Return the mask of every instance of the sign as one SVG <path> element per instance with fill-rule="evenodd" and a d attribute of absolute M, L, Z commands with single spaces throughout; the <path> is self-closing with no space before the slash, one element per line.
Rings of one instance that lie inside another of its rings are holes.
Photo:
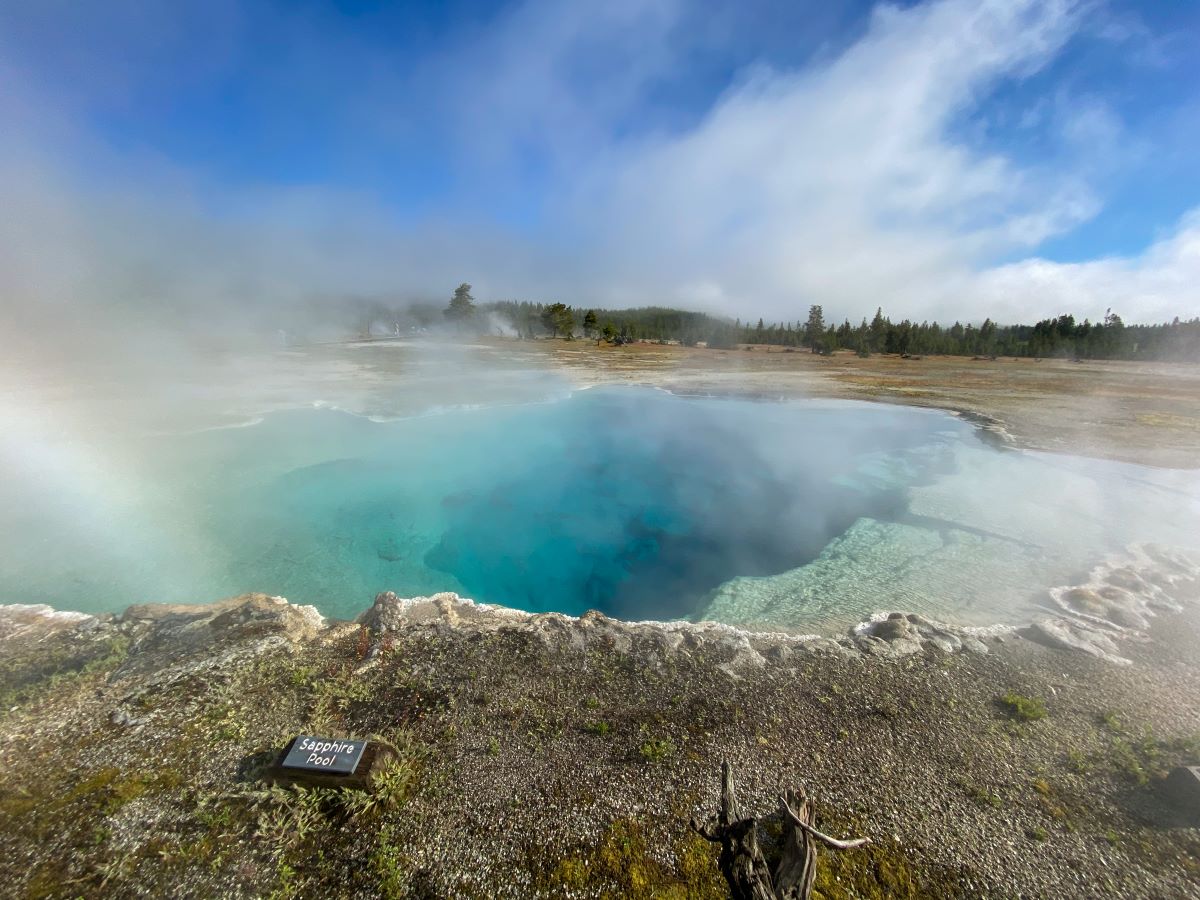
<path fill-rule="evenodd" d="M 283 769 L 295 769 L 328 774 L 349 775 L 354 774 L 368 742 L 359 740 L 344 740 L 301 735 L 295 739 L 282 763 Z"/>
<path fill-rule="evenodd" d="M 1168 798 L 1179 808 L 1187 811 L 1196 816 L 1200 816 L 1200 766 L 1180 766 L 1175 768 L 1164 782 L 1162 786 Z"/>

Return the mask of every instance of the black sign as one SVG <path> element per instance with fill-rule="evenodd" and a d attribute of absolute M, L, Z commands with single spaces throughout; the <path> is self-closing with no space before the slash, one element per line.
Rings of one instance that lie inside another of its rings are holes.
<path fill-rule="evenodd" d="M 334 774 L 348 775 L 354 772 L 363 754 L 367 742 L 359 740 L 348 740 L 325 738 L 302 735 L 294 740 L 290 749 L 282 763 L 283 768 Z"/>

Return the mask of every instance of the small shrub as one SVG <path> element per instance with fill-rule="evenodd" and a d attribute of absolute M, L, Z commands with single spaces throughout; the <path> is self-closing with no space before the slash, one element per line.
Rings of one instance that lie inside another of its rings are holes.
<path fill-rule="evenodd" d="M 639 752 L 643 759 L 648 762 L 657 763 L 662 762 L 671 757 L 675 752 L 675 745 L 668 739 L 649 739 L 640 745 Z"/>
<path fill-rule="evenodd" d="M 325 822 L 324 808 L 329 796 L 335 792 L 319 788 L 297 788 L 290 790 L 275 785 L 267 791 L 261 801 L 254 832 L 255 838 L 279 849 L 299 846 Z"/>
<path fill-rule="evenodd" d="M 1077 774 L 1087 774 L 1091 769 L 1091 765 L 1086 755 L 1076 750 L 1072 750 L 1067 752 L 1067 762 L 1070 769 Z"/>
<path fill-rule="evenodd" d="M 1010 718 L 1020 722 L 1031 722 L 1045 718 L 1047 714 L 1044 702 L 1041 698 L 1030 698 L 1012 692 L 1008 692 L 997 699 L 997 703 L 1006 711 Z"/>
<path fill-rule="evenodd" d="M 900 718 L 901 710 L 895 698 L 886 695 L 875 708 L 875 712 L 879 715 L 887 719 L 894 720 Z"/>
<path fill-rule="evenodd" d="M 1200 745 L 1195 736 L 1166 739 L 1158 738 L 1150 727 L 1145 727 L 1140 734 L 1113 726 L 1119 733 L 1111 738 L 1105 750 L 1096 756 L 1096 761 L 1105 765 L 1117 774 L 1138 785 L 1144 785 L 1157 778 L 1165 777 L 1174 766 L 1192 762 L 1200 749 Z"/>
<path fill-rule="evenodd" d="M 381 829 L 378 841 L 369 861 L 372 872 L 377 880 L 379 895 L 384 898 L 397 898 L 409 895 L 409 880 L 410 860 L 404 855 L 396 838 L 393 828 L 389 825 Z"/>
<path fill-rule="evenodd" d="M 975 784 L 964 782 L 962 786 L 968 797 L 976 803 L 982 806 L 989 806 L 993 808 L 1000 808 L 1003 804 L 1002 799 L 997 795 Z"/>
<path fill-rule="evenodd" d="M 1116 771 L 1131 781 L 1140 786 L 1147 784 L 1150 778 L 1143 760 L 1135 749 L 1121 738 L 1114 738 L 1109 748 L 1109 759 Z"/>
<path fill-rule="evenodd" d="M 419 746 L 408 732 L 400 731 L 393 735 L 394 741 L 385 741 L 377 737 L 373 739 L 390 749 L 394 755 L 387 759 L 372 776 L 371 790 L 346 790 L 341 792 L 341 802 L 351 816 L 368 818 L 403 806 L 416 787 L 424 759 L 424 750 Z"/>
<path fill-rule="evenodd" d="M 292 686 L 297 687 L 305 687 L 310 685 L 310 683 L 316 675 L 317 671 L 315 667 L 303 666 L 299 666 L 290 671 L 289 680 Z"/>

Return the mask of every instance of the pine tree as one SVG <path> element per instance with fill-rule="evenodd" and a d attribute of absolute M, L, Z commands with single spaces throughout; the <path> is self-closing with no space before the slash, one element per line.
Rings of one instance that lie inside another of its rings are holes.
<path fill-rule="evenodd" d="M 470 320 L 474 316 L 476 311 L 471 294 L 471 285 L 463 282 L 455 291 L 444 314 L 447 319 L 460 324 Z"/>
<path fill-rule="evenodd" d="M 821 343 L 825 329 L 822 306 L 818 305 L 811 305 L 809 312 L 808 319 L 804 329 L 805 333 L 804 342 L 814 353 L 820 351 Z"/>
<path fill-rule="evenodd" d="M 541 320 L 544 328 L 551 333 L 552 337 L 557 337 L 561 330 L 569 337 L 571 336 L 566 327 L 569 319 L 569 325 L 572 329 L 574 325 L 574 318 L 567 306 L 560 302 L 547 305 L 541 312 Z"/>
<path fill-rule="evenodd" d="M 887 328 L 889 323 L 883 316 L 881 307 L 878 307 L 869 328 L 869 333 L 870 349 L 875 352 L 881 352 L 885 344 Z"/>

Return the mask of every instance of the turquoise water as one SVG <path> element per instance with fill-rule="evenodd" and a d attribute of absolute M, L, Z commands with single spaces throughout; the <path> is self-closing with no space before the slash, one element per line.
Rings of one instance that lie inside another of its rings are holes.
<path fill-rule="evenodd" d="M 583 612 L 592 608 L 631 619 L 691 617 L 796 628 L 841 626 L 881 609 L 905 608 L 963 622 L 1022 621 L 1052 586 L 1065 583 L 1123 545 L 1142 539 L 1189 545 L 1200 531 L 1195 476 L 1100 461 L 999 450 L 983 442 L 974 428 L 943 413 L 862 403 L 808 401 L 784 403 L 679 397 L 647 389 L 603 387 L 564 400 L 379 421 L 331 409 L 278 411 L 249 426 L 156 437 L 120 481 L 76 491 L 34 480 L 4 486 L 1 602 L 40 602 L 84 611 L 117 610 L 133 602 L 202 602 L 250 590 L 281 595 L 341 618 L 356 615 L 383 589 L 409 596 L 445 591 L 533 611 Z"/>

